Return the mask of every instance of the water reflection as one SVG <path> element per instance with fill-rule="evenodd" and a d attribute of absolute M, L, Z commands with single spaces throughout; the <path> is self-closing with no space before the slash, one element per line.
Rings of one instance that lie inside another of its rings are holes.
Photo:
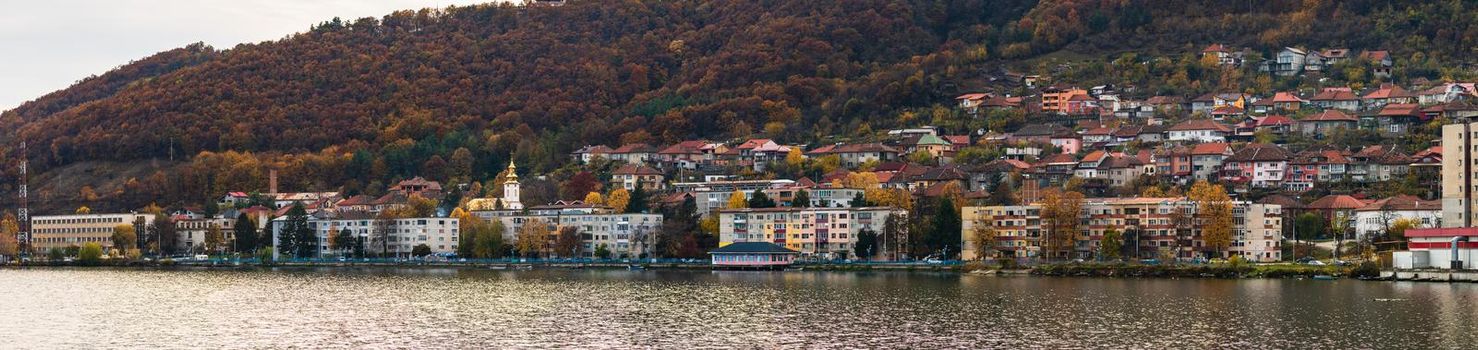
<path fill-rule="evenodd" d="M 1463 348 L 1475 340 L 1478 286 L 1467 284 L 1382 283 L 1351 281 L 1048 278 L 896 273 L 749 272 L 580 270 L 501 271 L 446 269 L 288 269 L 269 271 L 50 269 L 0 270 L 0 323 L 6 347 L 37 348 L 360 348 L 364 347 L 523 348 L 705 348 L 721 347 L 802 348 L 1312 348 Z"/>

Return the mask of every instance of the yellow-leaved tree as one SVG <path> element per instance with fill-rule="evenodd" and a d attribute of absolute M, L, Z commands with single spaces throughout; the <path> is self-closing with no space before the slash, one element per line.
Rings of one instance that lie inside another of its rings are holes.
<path fill-rule="evenodd" d="M 1233 213 L 1231 199 L 1222 186 L 1211 184 L 1202 179 L 1193 185 L 1188 195 L 1189 199 L 1197 204 L 1197 218 L 1201 224 L 1202 240 L 1207 248 L 1215 250 L 1217 256 L 1223 256 L 1226 250 L 1232 242 L 1233 222 Z"/>
<path fill-rule="evenodd" d="M 734 191 L 729 197 L 726 203 L 726 209 L 738 209 L 747 207 L 748 203 L 746 196 L 742 191 Z"/>
<path fill-rule="evenodd" d="M 619 212 L 624 211 L 628 205 L 631 199 L 630 192 L 623 188 L 617 188 L 610 191 L 605 198 L 605 204 L 610 207 Z"/>

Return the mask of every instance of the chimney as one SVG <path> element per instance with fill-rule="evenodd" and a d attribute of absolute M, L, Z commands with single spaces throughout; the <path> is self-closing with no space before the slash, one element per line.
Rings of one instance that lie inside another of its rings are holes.
<path fill-rule="evenodd" d="M 278 177 L 277 170 L 273 169 L 269 169 L 269 192 L 274 194 L 278 193 Z"/>

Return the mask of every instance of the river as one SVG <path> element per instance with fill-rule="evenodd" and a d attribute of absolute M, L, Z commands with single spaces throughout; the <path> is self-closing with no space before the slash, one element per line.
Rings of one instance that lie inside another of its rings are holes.
<path fill-rule="evenodd" d="M 282 270 L 242 271 L 40 268 L 0 270 L 0 348 L 673 348 L 1046 348 L 1474 348 L 1478 335 L 1478 284 L 1289 280 L 1125 279 L 974 276 L 947 273 L 755 272 L 580 270 L 499 271 L 446 269 Z"/>

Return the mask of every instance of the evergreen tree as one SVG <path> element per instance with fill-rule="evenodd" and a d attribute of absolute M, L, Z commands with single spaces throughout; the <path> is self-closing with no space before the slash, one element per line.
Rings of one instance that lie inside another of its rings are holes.
<path fill-rule="evenodd" d="M 792 201 L 792 207 L 801 208 L 806 208 L 811 206 L 810 199 L 808 190 L 801 189 L 796 192 L 794 199 Z"/>
<path fill-rule="evenodd" d="M 762 190 L 756 189 L 751 195 L 747 203 L 749 208 L 771 208 L 775 207 L 774 201 L 769 198 Z"/>
<path fill-rule="evenodd" d="M 857 240 L 854 246 L 854 252 L 857 257 L 868 260 L 880 253 L 878 249 L 878 234 L 870 229 L 864 228 L 857 233 Z"/>
<path fill-rule="evenodd" d="M 346 227 L 340 230 L 333 241 L 334 243 L 334 249 L 339 251 L 342 253 L 347 253 L 354 250 L 358 244 L 358 240 L 350 229 Z"/>
<path fill-rule="evenodd" d="M 865 207 L 869 206 L 869 205 L 864 196 L 863 192 L 858 192 L 854 197 L 849 203 L 849 207 Z"/>
<path fill-rule="evenodd" d="M 962 231 L 962 224 L 960 214 L 955 208 L 953 201 L 946 197 L 939 197 L 935 206 L 931 226 L 924 242 L 933 251 L 941 251 L 943 259 L 958 255 L 960 250 L 958 237 Z"/>
<path fill-rule="evenodd" d="M 295 258 L 304 258 L 312 256 L 316 249 L 317 243 L 312 230 L 308 225 L 308 217 L 305 207 L 300 203 L 295 203 L 287 213 L 287 218 L 280 233 L 279 252 L 283 252 Z"/>
<path fill-rule="evenodd" d="M 639 181 L 632 192 L 630 192 L 630 198 L 625 208 L 624 207 L 626 213 L 642 213 L 647 211 L 648 207 L 648 194 L 643 185 Z"/>
<path fill-rule="evenodd" d="M 237 217 L 233 227 L 233 231 L 235 239 L 235 245 L 236 251 L 244 253 L 250 253 L 254 251 L 258 248 L 256 224 L 252 221 L 246 213 L 240 213 Z"/>
<path fill-rule="evenodd" d="M 989 199 L 992 205 L 999 205 L 1004 206 L 1015 205 L 1016 201 L 1010 184 L 1005 181 L 998 181 L 995 187 L 989 197 Z"/>

